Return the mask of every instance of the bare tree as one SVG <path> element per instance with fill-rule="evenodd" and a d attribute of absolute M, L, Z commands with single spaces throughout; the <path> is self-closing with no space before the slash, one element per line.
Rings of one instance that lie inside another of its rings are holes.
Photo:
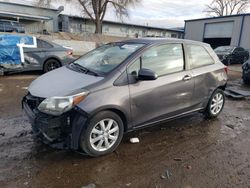
<path fill-rule="evenodd" d="M 83 12 L 93 21 L 96 27 L 95 29 L 95 33 L 102 33 L 102 26 L 103 20 L 107 11 L 107 9 L 111 9 L 113 8 L 115 12 L 117 17 L 122 20 L 124 17 L 128 17 L 129 16 L 128 11 L 128 6 L 131 6 L 136 4 L 140 2 L 142 0 L 66 0 L 67 3 L 80 3 L 80 4 L 83 8 Z M 42 7 L 50 7 L 53 1 L 58 3 L 61 1 L 57 0 L 37 0 L 35 5 Z"/>
<path fill-rule="evenodd" d="M 50 8 L 52 1 L 53 0 L 38 0 L 36 4 L 37 6 L 42 7 Z"/>
<path fill-rule="evenodd" d="M 240 14 L 245 12 L 248 7 L 250 0 L 213 0 L 210 5 L 206 5 L 206 9 L 203 11 L 210 15 L 223 16 L 236 14 Z"/>
<path fill-rule="evenodd" d="M 96 27 L 95 32 L 96 33 L 102 33 L 102 25 L 104 17 L 108 8 L 114 8 L 115 11 L 117 16 L 121 19 L 125 16 L 127 17 L 128 15 L 128 9 L 127 9 L 129 5 L 134 5 L 139 2 L 141 1 L 139 0 L 78 0 L 79 2 L 82 6 L 84 11 L 95 24 Z"/>

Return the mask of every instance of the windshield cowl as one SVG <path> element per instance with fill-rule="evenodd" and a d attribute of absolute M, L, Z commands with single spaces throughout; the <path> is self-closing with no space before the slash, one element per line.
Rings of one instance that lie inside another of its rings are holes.
<path fill-rule="evenodd" d="M 88 74 L 96 76 L 101 76 L 99 73 L 95 72 L 84 67 L 80 65 L 73 62 L 74 63 L 69 64 L 68 67 L 69 68 L 75 71 L 80 72 L 86 74 Z"/>

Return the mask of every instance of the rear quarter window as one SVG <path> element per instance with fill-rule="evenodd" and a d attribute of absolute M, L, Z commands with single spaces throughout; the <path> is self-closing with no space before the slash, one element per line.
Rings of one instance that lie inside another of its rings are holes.
<path fill-rule="evenodd" d="M 52 48 L 53 46 L 47 42 L 39 39 L 37 39 L 37 47 L 40 48 Z"/>
<path fill-rule="evenodd" d="M 189 65 L 190 63 L 190 68 L 192 69 L 201 67 L 214 64 L 215 63 L 214 60 L 206 49 L 202 46 L 196 45 L 192 45 L 188 44 L 187 46 L 186 44 L 186 51 L 188 59 Z"/>

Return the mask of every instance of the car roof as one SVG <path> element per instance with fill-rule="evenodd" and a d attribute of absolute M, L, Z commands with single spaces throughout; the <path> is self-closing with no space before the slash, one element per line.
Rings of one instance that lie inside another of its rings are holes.
<path fill-rule="evenodd" d="M 40 38 L 37 37 L 37 40 L 40 40 L 46 42 L 55 47 L 62 47 L 62 46 L 53 42 L 46 39 Z"/>
<path fill-rule="evenodd" d="M 209 44 L 201 42 L 189 40 L 183 39 L 167 38 L 154 38 L 148 37 L 150 38 L 141 38 L 131 39 L 123 41 L 120 42 L 137 43 L 153 44 L 170 43 L 181 43 L 194 44 L 206 46 L 209 45 Z"/>
<path fill-rule="evenodd" d="M 226 45 L 224 46 L 218 46 L 217 48 L 221 47 L 225 47 L 236 48 L 241 48 L 246 49 L 240 46 L 236 46 Z"/>

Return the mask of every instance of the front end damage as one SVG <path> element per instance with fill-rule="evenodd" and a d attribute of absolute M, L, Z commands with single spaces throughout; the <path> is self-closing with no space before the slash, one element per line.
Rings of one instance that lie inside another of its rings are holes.
<path fill-rule="evenodd" d="M 39 104 L 45 99 L 43 98 L 35 97 L 28 93 L 22 100 L 22 106 L 24 110 L 27 115 L 32 126 L 33 133 L 43 141 L 44 143 L 49 145 L 54 148 L 61 149 L 66 149 L 79 150 L 79 139 L 81 135 L 82 130 L 87 120 L 88 115 L 76 106 L 70 111 L 59 116 L 55 116 L 46 114 L 39 111 L 38 108 Z"/>

